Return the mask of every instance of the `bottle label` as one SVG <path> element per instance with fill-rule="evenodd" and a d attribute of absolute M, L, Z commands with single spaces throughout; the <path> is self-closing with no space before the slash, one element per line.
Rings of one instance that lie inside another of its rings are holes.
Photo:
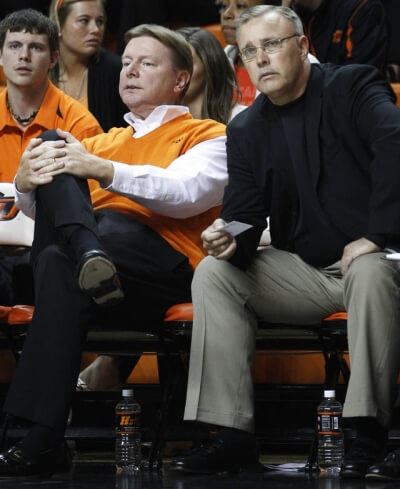
<path fill-rule="evenodd" d="M 132 414 L 124 412 L 125 413 L 116 413 L 116 422 L 117 430 L 121 432 L 132 432 L 138 430 L 140 426 L 140 417 L 136 414 Z"/>
<path fill-rule="evenodd" d="M 339 435 L 342 433 L 341 421 L 342 417 L 341 418 L 341 413 L 329 412 L 319 412 L 317 418 L 317 429 L 320 434 Z"/>

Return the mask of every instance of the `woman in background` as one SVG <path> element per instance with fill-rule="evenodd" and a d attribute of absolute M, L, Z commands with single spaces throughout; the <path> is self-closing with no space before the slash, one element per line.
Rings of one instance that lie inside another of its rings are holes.
<path fill-rule="evenodd" d="M 119 96 L 119 76 L 121 68 L 121 62 L 120 57 L 101 48 L 105 30 L 105 19 L 104 0 L 52 0 L 50 7 L 49 17 L 58 25 L 59 30 L 60 56 L 58 65 L 51 71 L 50 78 L 55 84 L 66 93 L 86 106 L 98 120 L 104 131 L 108 131 L 112 127 L 124 125 L 123 116 L 127 111 Z"/>
<path fill-rule="evenodd" d="M 236 27 L 237 21 L 240 16 L 246 9 L 257 5 L 264 4 L 273 3 L 273 1 L 265 0 L 216 0 L 216 3 L 219 8 L 221 27 L 222 32 L 226 42 L 225 52 L 234 69 L 235 74 L 238 82 L 242 103 L 247 106 L 252 104 L 257 95 L 257 91 L 250 78 L 241 60 L 237 46 L 236 39 Z M 274 0 L 276 2 L 281 0 Z"/>
<path fill-rule="evenodd" d="M 239 94 L 234 72 L 224 51 L 217 39 L 209 32 L 198 27 L 185 27 L 177 30 L 187 40 L 191 47 L 193 59 L 193 72 L 189 86 L 182 103 L 188 106 L 190 111 L 194 118 L 204 119 L 210 118 L 226 124 L 232 117 L 245 108 L 245 106 L 238 104 Z"/>

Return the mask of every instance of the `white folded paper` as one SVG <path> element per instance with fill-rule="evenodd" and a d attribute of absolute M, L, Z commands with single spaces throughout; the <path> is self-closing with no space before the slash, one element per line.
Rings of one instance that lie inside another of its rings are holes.
<path fill-rule="evenodd" d="M 237 221 L 232 221 L 217 229 L 219 230 L 218 231 L 222 230 L 225 231 L 234 237 L 253 227 L 252 225 Z"/>

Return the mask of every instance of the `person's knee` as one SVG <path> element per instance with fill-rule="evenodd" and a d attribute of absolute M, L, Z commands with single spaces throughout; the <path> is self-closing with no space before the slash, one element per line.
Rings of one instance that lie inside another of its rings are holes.
<path fill-rule="evenodd" d="M 369 254 L 358 257 L 354 260 L 345 276 L 345 288 L 353 286 L 362 287 L 370 291 L 385 286 L 385 284 L 391 285 L 396 278 L 398 279 L 399 272 L 393 264 L 381 259 L 381 254 Z"/>
<path fill-rule="evenodd" d="M 233 266 L 227 262 L 222 260 L 218 260 L 210 256 L 203 259 L 197 267 L 194 273 L 192 284 L 192 294 L 196 294 L 196 290 L 207 288 L 211 288 L 218 283 L 222 282 L 226 282 L 227 278 L 226 277 L 227 271 Z"/>

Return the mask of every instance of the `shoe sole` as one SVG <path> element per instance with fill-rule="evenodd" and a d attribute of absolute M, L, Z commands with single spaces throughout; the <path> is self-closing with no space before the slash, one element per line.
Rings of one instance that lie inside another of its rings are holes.
<path fill-rule="evenodd" d="M 119 303 L 124 299 L 124 295 L 120 285 L 116 269 L 113 263 L 106 258 L 101 256 L 95 256 L 86 261 L 82 267 L 79 274 L 79 286 L 81 290 L 91 297 L 92 297 L 95 303 L 101 306 L 110 306 Z"/>
<path fill-rule="evenodd" d="M 378 480 L 385 481 L 383 480 L 390 481 L 396 481 L 400 480 L 400 477 L 392 477 L 375 474 L 366 474 L 365 478 L 369 480 Z"/>

